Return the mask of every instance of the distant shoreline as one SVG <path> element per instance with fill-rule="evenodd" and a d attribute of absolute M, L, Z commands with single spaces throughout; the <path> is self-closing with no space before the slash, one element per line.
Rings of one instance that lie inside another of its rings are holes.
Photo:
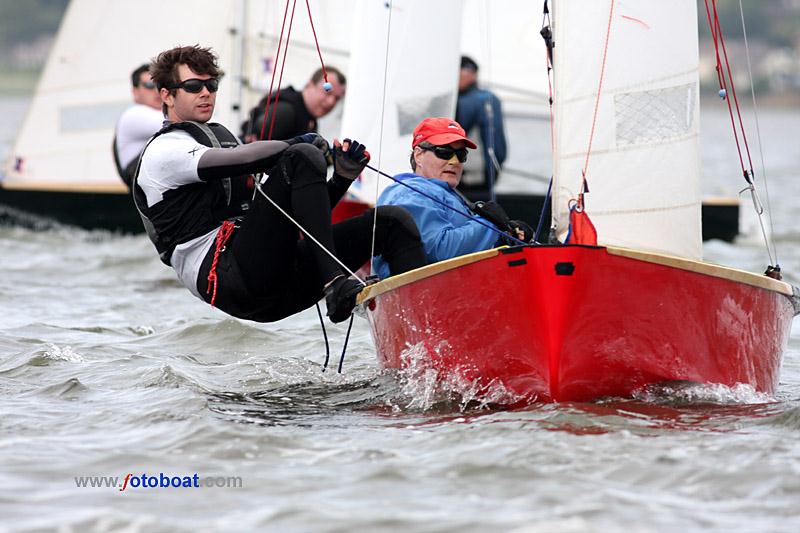
<path fill-rule="evenodd" d="M 35 90 L 42 71 L 29 71 L 7 70 L 0 69 L 0 96 L 19 96 L 32 95 Z"/>

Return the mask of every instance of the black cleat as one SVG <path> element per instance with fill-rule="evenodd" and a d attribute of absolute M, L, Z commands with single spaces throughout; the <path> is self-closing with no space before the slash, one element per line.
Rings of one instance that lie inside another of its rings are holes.
<path fill-rule="evenodd" d="M 357 280 L 339 276 L 324 289 L 327 309 L 326 314 L 333 323 L 343 322 L 349 318 L 356 304 L 356 296 L 363 290 L 363 285 Z"/>

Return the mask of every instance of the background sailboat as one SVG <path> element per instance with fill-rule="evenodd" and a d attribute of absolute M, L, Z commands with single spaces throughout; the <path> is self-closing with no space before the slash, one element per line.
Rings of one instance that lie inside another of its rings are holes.
<path fill-rule="evenodd" d="M 501 388 L 512 399 L 588 400 L 604 396 L 626 396 L 648 384 L 677 380 L 730 385 L 745 383 L 760 391 L 774 392 L 793 316 L 800 310 L 796 289 L 780 280 L 701 262 L 698 130 L 696 4 L 691 0 L 666 3 L 575 0 L 554 5 L 555 56 L 554 233 L 563 240 L 569 230 L 569 209 L 591 183 L 584 210 L 596 221 L 598 246 L 558 245 L 491 250 L 439 263 L 368 286 L 360 298 L 367 308 L 380 362 L 389 367 L 424 366 L 440 378 L 468 381 L 485 390 Z"/>
<path fill-rule="evenodd" d="M 130 101 L 130 71 L 162 51 L 177 45 L 199 43 L 214 49 L 226 74 L 222 79 L 213 120 L 235 129 L 268 88 L 284 9 L 278 2 L 260 2 L 245 0 L 156 2 L 152 0 L 134 2 L 87 0 L 73 0 L 69 5 L 25 119 L 4 169 L 0 189 L 0 202 L 85 227 L 141 232 L 142 226 L 126 188 L 117 175 L 110 148 L 116 121 Z M 283 83 L 302 87 L 319 63 L 304 1 L 298 3 Z M 339 66 L 347 68 L 347 36 L 335 26 L 334 7 L 330 3 L 311 1 L 317 34 L 328 47 L 323 50 Z"/>
<path fill-rule="evenodd" d="M 235 129 L 270 86 L 273 71 L 282 70 L 282 85 L 302 86 L 320 64 L 305 2 L 294 3 L 227 0 L 213 2 L 177 0 L 165 6 L 150 0 L 135 3 L 73 0 L 70 4 L 26 118 L 0 179 L 0 202 L 85 227 L 141 231 L 140 222 L 115 171 L 109 147 L 117 118 L 129 104 L 129 71 L 162 50 L 178 44 L 201 43 L 214 48 L 226 73 L 221 86 L 214 120 Z M 467 53 L 481 64 L 481 82 L 501 96 L 508 116 L 529 118 L 547 116 L 547 84 L 544 57 L 537 31 L 530 31 L 541 15 L 539 5 L 517 0 L 502 2 L 502 9 L 484 0 L 446 2 L 427 7 L 442 17 L 424 40 L 406 40 L 401 27 L 422 25 L 431 15 L 412 17 L 422 3 L 393 1 L 394 29 L 386 103 L 403 102 L 406 123 L 428 114 L 452 114 L 455 104 L 455 88 L 458 54 Z M 382 71 L 373 68 L 384 64 L 388 10 L 385 3 L 359 0 L 346 10 L 331 2 L 308 1 L 325 61 L 346 71 L 351 79 L 344 117 L 340 109 L 320 121 L 320 132 L 329 139 L 340 134 L 369 137 L 373 160 L 392 173 L 406 168 L 407 139 L 391 133 L 395 117 L 384 117 L 384 136 L 379 147 L 375 134 L 382 95 Z M 511 160 L 500 186 L 501 200 L 518 218 L 537 219 L 547 183 L 531 181 L 532 174 L 547 173 L 543 160 L 534 165 L 519 154 L 531 154 L 531 144 L 545 141 L 514 134 L 509 137 Z M 708 237 L 733 239 L 738 228 L 738 209 L 735 205 L 724 212 L 732 217 L 719 224 L 708 224 Z M 293 21 L 286 60 L 276 52 L 284 18 Z M 368 174 L 363 188 L 353 187 L 355 198 L 371 203 L 376 192 Z M 422 89 L 439 97 L 432 106 L 419 107 L 418 95 Z M 154 12 L 171 19 L 169 26 L 155 23 Z M 350 73 L 351 53 L 356 57 Z"/>

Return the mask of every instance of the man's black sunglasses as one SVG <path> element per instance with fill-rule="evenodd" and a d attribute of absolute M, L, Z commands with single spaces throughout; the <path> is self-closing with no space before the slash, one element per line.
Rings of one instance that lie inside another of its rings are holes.
<path fill-rule="evenodd" d="M 150 81 L 145 81 L 147 82 L 141 82 L 141 86 L 147 89 L 154 89 L 156 88 L 156 84 L 154 82 Z"/>
<path fill-rule="evenodd" d="M 181 88 L 190 93 L 200 93 L 204 85 L 212 94 L 218 90 L 219 82 L 218 78 L 212 78 L 204 80 L 195 78 L 193 79 L 188 79 L 170 87 L 170 89 L 176 89 Z"/>
<path fill-rule="evenodd" d="M 467 148 L 463 148 L 455 149 L 448 146 L 420 146 L 423 150 L 432 151 L 437 158 L 448 161 L 454 156 L 455 154 L 459 162 L 463 163 L 467 161 L 468 152 Z"/>

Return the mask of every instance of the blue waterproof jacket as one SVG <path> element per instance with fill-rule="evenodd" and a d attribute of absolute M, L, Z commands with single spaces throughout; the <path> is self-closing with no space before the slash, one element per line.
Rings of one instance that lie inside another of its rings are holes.
<path fill-rule="evenodd" d="M 456 210 L 446 208 L 430 198 L 416 191 L 397 183 L 386 188 L 379 198 L 378 205 L 395 205 L 404 207 L 410 212 L 419 229 L 423 246 L 428 259 L 432 263 L 462 255 L 492 248 L 500 245 L 500 235 L 470 218 L 479 218 L 487 224 L 492 224 L 471 213 L 464 200 L 443 180 L 425 178 L 412 173 L 406 173 L 395 176 L 395 178 Z M 373 260 L 374 272 L 382 279 L 390 275 L 387 263 L 380 255 Z"/>
<path fill-rule="evenodd" d="M 503 115 L 500 100 L 491 92 L 474 85 L 458 95 L 456 114 L 456 120 L 469 135 L 473 128 L 478 127 L 480 132 L 480 142 L 483 153 L 483 159 L 488 167 L 490 161 L 488 149 L 490 144 L 494 146 L 495 155 L 499 164 L 502 165 L 506 158 L 507 150 L 506 139 L 503 124 Z M 486 108 L 487 104 L 492 109 L 491 118 L 487 115 Z M 493 131 L 494 135 L 489 134 Z"/>

